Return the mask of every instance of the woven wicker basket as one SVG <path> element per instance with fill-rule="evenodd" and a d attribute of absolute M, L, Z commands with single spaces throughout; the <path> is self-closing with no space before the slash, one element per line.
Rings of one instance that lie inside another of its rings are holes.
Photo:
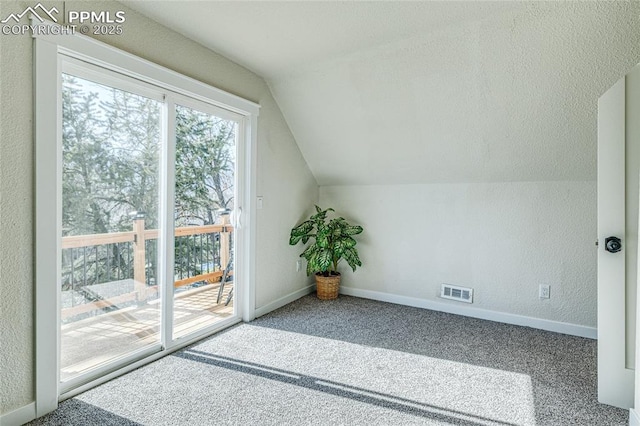
<path fill-rule="evenodd" d="M 320 275 L 316 275 L 315 278 L 317 289 L 317 297 L 322 300 L 330 300 L 338 298 L 340 283 L 341 275 L 331 275 L 327 277 Z"/>

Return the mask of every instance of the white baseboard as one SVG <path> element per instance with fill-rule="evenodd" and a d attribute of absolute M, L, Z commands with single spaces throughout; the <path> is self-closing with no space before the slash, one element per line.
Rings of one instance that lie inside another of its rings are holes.
<path fill-rule="evenodd" d="M 481 319 L 528 327 L 565 334 L 593 339 L 597 339 L 597 328 L 561 322 L 530 317 L 466 306 L 460 306 L 443 302 L 429 300 L 374 291 L 341 286 L 340 293 L 346 295 L 370 299 L 392 303 L 449 313 Z"/>
<path fill-rule="evenodd" d="M 629 426 L 640 426 L 640 412 L 632 408 L 630 411 L 629 422 Z"/>
<path fill-rule="evenodd" d="M 264 315 L 274 310 L 284 306 L 294 301 L 315 291 L 315 286 L 316 285 L 312 284 L 278 299 L 264 306 L 255 309 L 255 316 L 256 318 Z"/>
<path fill-rule="evenodd" d="M 36 418 L 36 406 L 35 402 L 33 402 L 20 408 L 0 415 L 0 426 L 19 426 L 29 422 Z"/>

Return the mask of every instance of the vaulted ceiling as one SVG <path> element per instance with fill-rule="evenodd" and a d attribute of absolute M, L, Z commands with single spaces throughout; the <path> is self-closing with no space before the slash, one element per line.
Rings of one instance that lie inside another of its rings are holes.
<path fill-rule="evenodd" d="M 266 79 L 319 185 L 504 181 L 595 180 L 597 98 L 640 59 L 640 2 L 306 2 L 122 1 L 126 5 L 250 69 Z"/>

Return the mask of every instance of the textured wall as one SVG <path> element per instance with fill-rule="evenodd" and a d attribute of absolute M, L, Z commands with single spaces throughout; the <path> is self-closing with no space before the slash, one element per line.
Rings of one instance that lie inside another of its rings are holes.
<path fill-rule="evenodd" d="M 596 323 L 596 182 L 551 182 L 344 186 L 320 187 L 320 202 L 323 207 L 332 207 L 366 229 L 359 244 L 363 267 L 354 273 L 349 270 L 344 274 L 344 286 L 455 304 L 464 307 L 468 305 L 438 298 L 442 282 L 474 288 L 474 307 L 593 327 Z M 551 300 L 541 300 L 538 296 L 538 284 L 551 284 Z"/>
<path fill-rule="evenodd" d="M 31 137 L 32 116 L 31 41 L 30 37 L 12 37 L 1 35 L 0 40 L 0 339 L 0 413 L 25 405 L 33 400 L 33 322 L 33 227 L 33 145 Z M 0 17 L 28 6 L 25 2 L 2 2 L 0 4 Z"/>
<path fill-rule="evenodd" d="M 526 6 L 513 11 L 469 17 L 416 35 L 345 55 L 323 62 L 311 62 L 303 69 L 269 78 L 269 84 L 319 185 L 394 184 L 566 180 L 590 180 L 596 177 L 596 101 L 601 94 L 640 61 L 640 2 L 517 2 Z M 431 3 L 438 13 L 440 2 L 424 2 L 427 14 Z M 330 161 L 324 161 L 327 152 L 339 153 Z"/>
<path fill-rule="evenodd" d="M 65 2 L 66 10 L 126 10 L 125 35 L 102 37 L 102 41 L 217 87 L 261 104 L 258 133 L 258 194 L 264 196 L 264 209 L 258 211 L 256 304 L 258 308 L 308 284 L 303 274 L 295 272 L 296 249 L 287 245 L 289 229 L 317 202 L 318 188 L 265 82 L 255 74 L 115 2 Z M 0 264 L 1 318 L 0 355 L 2 373 L 0 391 L 0 414 L 25 405 L 33 400 L 33 233 L 33 162 L 31 76 L 32 52 L 30 37 L 1 36 L 0 80 L 2 96 L 0 119 L 1 131 L 1 243 Z M 0 16 L 23 9 L 31 3 L 1 1 Z M 47 2 L 46 6 L 55 5 L 62 11 L 62 2 Z"/>

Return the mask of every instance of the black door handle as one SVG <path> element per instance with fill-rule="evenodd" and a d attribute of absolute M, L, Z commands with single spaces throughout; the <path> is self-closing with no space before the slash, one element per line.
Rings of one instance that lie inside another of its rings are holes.
<path fill-rule="evenodd" d="M 620 238 L 614 236 L 610 236 L 605 239 L 605 250 L 612 253 L 616 253 L 620 251 L 621 251 L 622 247 L 621 240 Z"/>

